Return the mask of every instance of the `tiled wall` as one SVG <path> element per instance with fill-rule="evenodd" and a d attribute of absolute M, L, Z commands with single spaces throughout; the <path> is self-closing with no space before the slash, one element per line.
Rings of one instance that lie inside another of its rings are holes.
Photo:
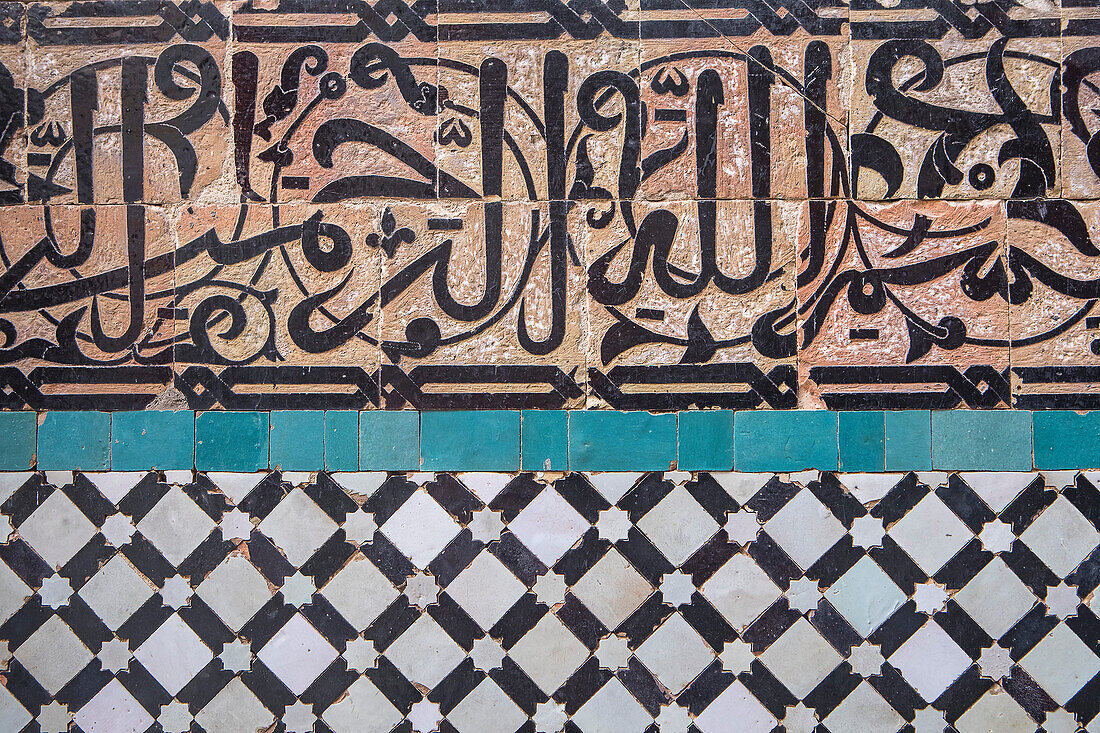
<path fill-rule="evenodd" d="M 48 412 L 37 417 L 29 412 L 0 413 L 1 470 L 198 470 L 203 471 L 316 470 L 580 471 L 697 470 L 788 471 L 811 469 L 862 472 L 938 470 L 957 471 L 1083 470 L 1100 467 L 1100 412 L 1024 411 L 707 411 L 664 413 L 601 411 L 328 411 L 258 412 Z"/>
<path fill-rule="evenodd" d="M 1099 406 L 1100 162 L 1095 153 L 1100 11 L 1088 0 L 808 0 L 586 0 L 417 0 L 169 0 L 0 3 L 0 408 L 115 411 L 167 405 L 195 410 L 612 409 L 674 412 L 693 409 L 1082 409 Z"/>

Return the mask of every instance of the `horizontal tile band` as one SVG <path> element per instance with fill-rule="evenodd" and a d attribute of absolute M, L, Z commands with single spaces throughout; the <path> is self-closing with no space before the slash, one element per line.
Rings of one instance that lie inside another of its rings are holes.
<path fill-rule="evenodd" d="M 911 471 L 1014 471 L 1100 468 L 1100 411 L 858 411 L 695 411 L 675 413 L 600 411 L 294 411 L 260 412 L 207 411 L 69 412 L 0 412 L 0 470 L 138 471 L 151 469 L 250 472 L 271 469 L 294 471 L 650 471 L 654 470 L 784 472 L 812 469 L 865 473 Z"/>

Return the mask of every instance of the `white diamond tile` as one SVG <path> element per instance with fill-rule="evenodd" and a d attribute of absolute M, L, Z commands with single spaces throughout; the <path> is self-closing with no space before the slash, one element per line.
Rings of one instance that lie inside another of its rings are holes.
<path fill-rule="evenodd" d="M 419 568 L 423 569 L 457 536 L 461 529 L 460 525 L 433 499 L 419 488 L 380 528 L 381 532 L 407 557 Z"/>
<path fill-rule="evenodd" d="M 740 631 L 749 625 L 781 595 L 781 590 L 761 568 L 747 555 L 737 554 L 730 558 L 701 588 L 701 592 L 728 622 Z"/>
<path fill-rule="evenodd" d="M 720 527 L 711 515 L 707 513 L 683 486 L 677 486 L 637 522 L 637 526 L 674 565 L 679 566 L 695 553 Z"/>
<path fill-rule="evenodd" d="M 51 566 L 59 568 L 66 564 L 97 532 L 97 528 L 61 490 L 55 490 L 18 528 L 20 536 Z"/>
<path fill-rule="evenodd" d="M 680 613 L 674 613 L 636 649 L 635 655 L 673 695 L 678 694 L 715 659 L 715 655 L 698 634 L 684 619 Z"/>
<path fill-rule="evenodd" d="M 970 658 L 935 621 L 929 620 L 889 657 L 889 661 L 925 700 L 931 702 L 937 699 L 972 663 Z"/>
<path fill-rule="evenodd" d="M 214 521 L 204 512 L 179 487 L 171 487 L 153 509 L 145 515 L 137 525 L 137 529 L 176 567 L 183 562 L 200 543 L 207 538 L 216 525 Z"/>
<path fill-rule="evenodd" d="M 966 472 L 958 475 L 994 512 L 1000 513 L 1009 505 L 1014 498 L 1035 480 L 1037 473 L 1015 472 Z"/>
<path fill-rule="evenodd" d="M 825 592 L 825 597 L 862 637 L 866 638 L 904 604 L 906 597 L 902 591 L 870 556 L 864 556 Z"/>
<path fill-rule="evenodd" d="M 555 490 L 545 488 L 507 525 L 513 534 L 547 566 L 551 566 L 575 544 L 591 525 Z"/>
<path fill-rule="evenodd" d="M 334 733 L 388 733 L 402 720 L 402 714 L 379 690 L 367 677 L 359 677 L 348 689 L 346 695 L 324 711 L 322 718 Z"/>
<path fill-rule="evenodd" d="M 1020 666 L 1060 705 L 1065 705 L 1087 683 L 1100 672 L 1100 660 L 1078 636 L 1063 623 L 1058 625 L 1019 661 Z"/>
<path fill-rule="evenodd" d="M 266 730 L 274 721 L 274 717 L 238 677 L 229 682 L 194 718 L 205 729 L 206 733 L 239 733 Z"/>
<path fill-rule="evenodd" d="M 0 685 L 0 729 L 7 731 L 21 731 L 33 718 L 17 699 L 9 692 L 5 686 Z"/>
<path fill-rule="evenodd" d="M 239 631 L 272 596 L 273 592 L 260 572 L 241 556 L 232 555 L 215 568 L 196 589 L 197 594 L 232 630 Z"/>
<path fill-rule="evenodd" d="M 399 593 L 381 571 L 370 560 L 357 553 L 321 590 L 322 594 L 351 625 L 361 632 L 398 597 Z"/>
<path fill-rule="evenodd" d="M 1036 604 L 1036 597 L 1000 557 L 996 557 L 954 596 L 954 600 L 994 639 L 999 639 Z"/>
<path fill-rule="evenodd" d="M 10 568 L 6 563 L 0 561 L 0 624 L 2 624 L 16 612 L 20 609 L 27 598 L 33 595 L 33 590 L 14 572 Z"/>
<path fill-rule="evenodd" d="M 906 722 L 867 681 L 862 681 L 823 721 L 830 731 L 860 731 L 860 733 L 896 733 Z"/>
<path fill-rule="evenodd" d="M 839 665 L 843 659 L 837 652 L 806 619 L 800 617 L 782 636 L 768 647 L 760 657 L 765 666 L 794 694 L 801 699 L 807 695 Z"/>
<path fill-rule="evenodd" d="M 75 714 L 74 719 L 84 733 L 143 733 L 155 720 L 116 678 L 105 686 Z"/>
<path fill-rule="evenodd" d="M 1006 692 L 998 687 L 994 687 L 987 692 L 957 720 L 954 726 L 959 733 L 1035 733 L 1038 725 L 1017 702 Z"/>
<path fill-rule="evenodd" d="M 695 718 L 695 726 L 703 733 L 730 733 L 731 725 L 736 725 L 737 733 L 770 733 L 777 724 L 776 719 L 748 690 L 740 681 L 736 680 L 725 689 L 704 711 Z"/>
<path fill-rule="evenodd" d="M 509 651 L 509 657 L 548 695 L 552 695 L 588 657 L 588 650 L 565 626 L 554 613 L 546 613 Z"/>
<path fill-rule="evenodd" d="M 384 654 L 409 681 L 432 688 L 456 667 L 467 655 L 428 614 L 423 614 L 406 631 L 385 650 Z"/>
<path fill-rule="evenodd" d="M 14 656 L 42 686 L 49 694 L 55 694 L 62 688 L 92 660 L 93 656 L 68 625 L 59 616 L 52 616 L 14 651 Z"/>
<path fill-rule="evenodd" d="M 974 536 L 966 526 L 935 494 L 930 492 L 905 515 L 889 529 L 888 533 L 927 575 L 934 575 Z"/>
<path fill-rule="evenodd" d="M 196 633 L 177 615 L 172 615 L 134 652 L 134 656 L 146 669 L 173 697 L 213 659 L 213 654 Z"/>
<path fill-rule="evenodd" d="M 257 654 L 257 658 L 266 666 L 296 695 L 301 695 L 339 655 L 336 650 L 301 614 L 295 614 L 264 646 Z"/>
<path fill-rule="evenodd" d="M 527 716 L 500 688 L 491 678 L 486 678 L 447 714 L 447 720 L 461 733 L 513 733 L 527 720 Z"/>
<path fill-rule="evenodd" d="M 617 678 L 612 678 L 572 716 L 572 720 L 583 733 L 641 733 L 653 723 L 653 719 Z"/>
<path fill-rule="evenodd" d="M 112 630 L 116 630 L 151 597 L 154 591 L 147 582 L 130 564 L 123 554 L 119 553 L 110 559 L 80 590 L 79 594 L 89 606 Z"/>
<path fill-rule="evenodd" d="M 617 550 L 613 549 L 608 552 L 572 587 L 572 593 L 609 629 L 616 629 L 653 591 L 650 585 Z"/>
<path fill-rule="evenodd" d="M 835 517 L 809 490 L 802 489 L 765 524 L 765 530 L 796 563 L 805 571 L 847 533 L 844 527 Z"/>
<path fill-rule="evenodd" d="M 273 541 L 275 545 L 281 549 L 291 564 L 298 568 L 305 563 L 332 535 L 339 526 L 324 512 L 300 489 L 295 489 L 286 495 L 259 525 L 259 530 Z"/>
<path fill-rule="evenodd" d="M 505 614 L 526 591 L 526 587 L 491 552 L 483 551 L 448 585 L 446 591 L 483 629 L 488 630 Z"/>
<path fill-rule="evenodd" d="M 1064 496 L 1059 496 L 1020 536 L 1022 541 L 1052 570 L 1061 577 L 1066 577 L 1096 548 L 1100 535 L 1089 521 Z"/>

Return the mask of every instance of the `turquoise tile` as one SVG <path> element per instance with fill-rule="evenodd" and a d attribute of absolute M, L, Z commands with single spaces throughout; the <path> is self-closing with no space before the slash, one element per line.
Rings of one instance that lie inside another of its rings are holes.
<path fill-rule="evenodd" d="M 814 468 L 822 470 L 838 470 L 838 429 L 837 412 L 792 410 L 738 411 L 735 416 L 735 470 L 749 472 L 795 471 Z"/>
<path fill-rule="evenodd" d="M 269 421 L 267 412 L 240 412 L 208 411 L 196 415 L 196 468 L 201 471 L 218 471 L 251 472 L 266 470 L 269 464 Z"/>
<path fill-rule="evenodd" d="M 521 414 L 521 469 L 527 471 L 538 471 L 542 470 L 563 471 L 568 468 L 568 427 L 567 412 L 558 410 L 523 410 Z"/>
<path fill-rule="evenodd" d="M 576 471 L 652 471 L 668 470 L 675 465 L 677 454 L 677 422 L 675 413 L 624 412 L 596 410 L 578 410 L 569 413 L 569 469 Z"/>
<path fill-rule="evenodd" d="M 932 466 L 931 437 L 931 412 L 926 410 L 905 410 L 901 411 L 886 411 L 885 416 L 885 471 L 913 471 L 930 470 Z"/>
<path fill-rule="evenodd" d="M 426 470 L 486 471 L 516 471 L 520 465 L 520 411 L 493 411 L 430 411 L 421 413 L 421 446 L 422 468 Z"/>
<path fill-rule="evenodd" d="M 732 471 L 734 461 L 733 442 L 734 411 L 725 410 L 698 410 L 680 412 L 678 416 L 678 469 L 688 471 Z"/>
<path fill-rule="evenodd" d="M 11 471 L 25 471 L 33 467 L 35 463 L 37 420 L 37 413 L 29 411 L 20 411 L 16 412 L 0 412 L 0 470 Z"/>
<path fill-rule="evenodd" d="M 1034 455 L 1035 468 L 1042 470 L 1073 469 L 1091 469 L 1100 468 L 1100 410 L 1080 414 L 1070 411 L 1038 411 L 1033 413 Z"/>
<path fill-rule="evenodd" d="M 839 469 L 846 472 L 881 472 L 885 470 L 885 432 L 884 413 L 879 411 L 838 412 Z"/>
<path fill-rule="evenodd" d="M 112 469 L 117 471 L 172 470 L 188 470 L 193 468 L 195 463 L 195 414 L 189 411 L 148 410 L 147 411 L 117 412 L 112 415 Z"/>
<path fill-rule="evenodd" d="M 326 411 L 325 416 L 324 453 L 324 464 L 327 471 L 357 471 L 359 466 L 359 446 L 358 442 L 359 416 L 358 411 Z"/>
<path fill-rule="evenodd" d="M 959 409 L 931 412 L 933 468 L 937 470 L 963 470 L 1026 471 L 1032 469 L 1032 415 L 1030 411 L 1016 410 L 980 410 Z"/>
<path fill-rule="evenodd" d="M 110 435 L 111 413 L 86 411 L 68 412 L 46 412 L 37 432 L 37 458 L 39 470 L 69 470 L 104 471 L 110 468 Z"/>
<path fill-rule="evenodd" d="M 315 471 L 324 469 L 324 445 L 325 411 L 295 410 L 270 411 L 270 442 L 269 465 L 272 469 L 295 471 Z"/>
<path fill-rule="evenodd" d="M 359 418 L 359 470 L 415 471 L 420 469 L 420 413 L 415 411 L 379 411 L 361 411 Z"/>

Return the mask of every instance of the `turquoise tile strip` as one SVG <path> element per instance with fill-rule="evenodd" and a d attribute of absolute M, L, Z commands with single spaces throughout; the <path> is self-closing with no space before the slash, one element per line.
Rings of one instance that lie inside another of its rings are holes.
<path fill-rule="evenodd" d="M 325 411 L 288 410 L 286 411 L 271 411 L 270 416 L 270 467 L 284 470 L 299 471 L 322 470 L 324 463 Z"/>
<path fill-rule="evenodd" d="M 37 432 L 37 467 L 41 470 L 70 470 L 103 471 L 110 469 L 110 455 L 111 413 L 82 411 L 78 412 L 45 412 Z"/>
<path fill-rule="evenodd" d="M 521 416 L 519 411 L 490 411 L 442 411 L 421 413 L 421 466 L 422 470 L 517 471 L 520 466 L 520 436 Z"/>
<path fill-rule="evenodd" d="M 210 411 L 196 414 L 196 426 L 195 467 L 199 470 L 242 472 L 253 472 L 267 469 L 269 465 L 269 414 L 265 412 L 232 412 Z"/>
<path fill-rule="evenodd" d="M 1100 412 L 989 410 L 851 412 L 702 410 L 678 413 L 532 410 L 524 411 L 346 411 L 200 412 L 181 411 L 97 412 L 0 412 L 0 470 L 200 470 L 252 472 L 278 467 L 284 470 L 495 471 L 643 471 L 656 470 L 782 472 L 813 468 L 848 472 L 1081 470 L 1100 468 Z"/>
<path fill-rule="evenodd" d="M 324 467 L 331 471 L 357 471 L 359 466 L 359 412 L 352 410 L 346 411 L 326 411 L 325 416 L 325 431 L 323 443 L 324 451 Z"/>
<path fill-rule="evenodd" d="M 563 471 L 568 469 L 568 412 L 560 410 L 526 410 L 521 412 L 521 469 L 527 471 L 549 470 L 554 471 Z"/>
<path fill-rule="evenodd" d="M 885 471 L 900 471 L 932 470 L 931 434 L 931 412 L 926 410 L 906 410 L 904 411 L 888 411 L 884 414 L 885 420 Z"/>
<path fill-rule="evenodd" d="M 734 463 L 734 412 L 725 410 L 707 410 L 703 411 L 680 412 L 678 420 L 678 459 L 677 466 L 680 470 L 731 471 Z"/>
<path fill-rule="evenodd" d="M 36 466 L 37 412 L 0 412 L 0 470 L 9 471 L 24 471 Z"/>
<path fill-rule="evenodd" d="M 112 448 L 111 453 L 111 468 L 116 471 L 138 471 L 153 468 L 161 470 L 185 470 L 195 466 L 195 413 L 188 411 L 135 411 L 113 413 L 111 427 Z"/>
<path fill-rule="evenodd" d="M 744 472 L 795 471 L 807 469 L 838 470 L 838 421 L 836 412 L 824 411 L 762 411 L 739 411 L 735 416 L 735 435 L 734 439 L 735 469 Z"/>
<path fill-rule="evenodd" d="M 593 411 L 572 411 L 569 416 L 569 466 L 571 470 L 588 471 L 638 471 L 667 470 L 675 466 L 677 451 L 677 417 L 675 413 Z"/>
<path fill-rule="evenodd" d="M 359 469 L 368 471 L 377 470 L 407 471 L 418 470 L 420 466 L 420 413 L 413 411 L 375 411 L 361 413 L 359 420 Z"/>
<path fill-rule="evenodd" d="M 1030 413 L 1010 410 L 972 411 L 966 410 L 932 412 L 932 467 L 937 470 L 998 471 L 1025 471 L 1033 468 L 1032 449 L 1032 417 Z"/>
<path fill-rule="evenodd" d="M 839 470 L 846 472 L 883 472 L 885 468 L 885 422 L 884 413 L 880 411 L 860 411 L 856 412 L 838 412 Z"/>

